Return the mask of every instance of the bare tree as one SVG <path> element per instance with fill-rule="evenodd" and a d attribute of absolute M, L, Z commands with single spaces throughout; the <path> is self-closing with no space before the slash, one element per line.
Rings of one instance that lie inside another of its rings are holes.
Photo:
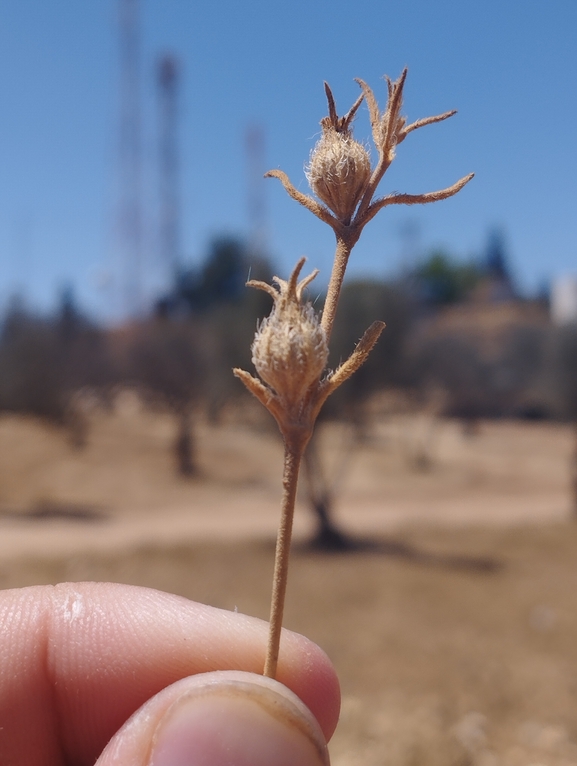
<path fill-rule="evenodd" d="M 61 306 L 55 316 L 43 317 L 32 313 L 15 303 L 5 316 L 0 335 L 0 410 L 30 415 L 66 429 L 72 446 L 78 449 L 86 445 L 88 422 L 78 403 L 80 391 L 88 387 L 100 391 L 112 382 L 113 372 L 105 334 L 89 322 L 76 310 L 69 294 L 64 294 Z"/>
<path fill-rule="evenodd" d="M 569 324 L 557 330 L 556 355 L 556 376 L 563 415 L 573 423 L 574 445 L 570 462 L 570 474 L 572 493 L 572 508 L 573 516 L 577 521 L 577 324 Z"/>
<path fill-rule="evenodd" d="M 348 550 L 355 547 L 355 542 L 348 533 L 341 529 L 334 519 L 334 507 L 344 477 L 353 457 L 355 442 L 355 430 L 351 429 L 341 444 L 336 467 L 331 473 L 323 463 L 322 449 L 320 447 L 320 431 L 322 424 L 319 421 L 305 452 L 303 464 L 306 483 L 307 500 L 317 522 L 317 527 L 311 543 L 312 547 L 323 550 Z"/>
<path fill-rule="evenodd" d="M 191 320 L 172 320 L 165 318 L 158 318 L 142 324 L 133 329 L 128 345 L 126 381 L 140 387 L 145 397 L 166 407 L 174 416 L 177 428 L 173 449 L 177 471 L 181 476 L 190 477 L 198 473 L 193 425 L 193 415 L 203 393 L 206 371 L 202 337 L 199 325 Z"/>

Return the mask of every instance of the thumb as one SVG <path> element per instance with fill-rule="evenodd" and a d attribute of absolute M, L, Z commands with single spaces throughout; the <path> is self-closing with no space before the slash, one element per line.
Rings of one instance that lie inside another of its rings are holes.
<path fill-rule="evenodd" d="M 113 737 L 98 760 L 96 766 L 239 766 L 329 766 L 329 758 L 324 737 L 317 722 L 308 709 L 296 695 L 277 681 L 251 673 L 238 671 L 217 671 L 188 677 L 166 688 L 142 706 Z"/>

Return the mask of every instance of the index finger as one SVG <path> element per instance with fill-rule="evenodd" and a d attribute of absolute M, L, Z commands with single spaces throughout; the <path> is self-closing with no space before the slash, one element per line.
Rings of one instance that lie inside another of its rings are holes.
<path fill-rule="evenodd" d="M 55 586 L 41 586 L 0 593 L 0 743 L 0 762 L 34 766 L 47 763 L 93 764 L 111 736 L 146 700 L 180 678 L 207 671 L 233 669 L 262 673 L 268 625 L 261 620 L 191 602 L 183 598 L 148 589 L 108 583 L 67 583 Z M 336 725 L 339 706 L 338 682 L 330 661 L 318 647 L 300 635 L 284 631 L 277 679 L 295 692 L 315 715 L 328 740 Z"/>

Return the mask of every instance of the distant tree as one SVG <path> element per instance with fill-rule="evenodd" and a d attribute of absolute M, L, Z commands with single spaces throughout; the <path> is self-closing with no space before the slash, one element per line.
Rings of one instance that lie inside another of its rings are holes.
<path fill-rule="evenodd" d="M 202 300 L 205 308 L 224 303 L 237 303 L 241 298 L 247 277 L 247 256 L 245 248 L 242 242 L 234 238 L 219 238 L 213 241 L 201 271 L 200 280 L 200 285 Z"/>
<path fill-rule="evenodd" d="M 567 324 L 557 329 L 556 336 L 556 350 L 558 387 L 562 405 L 562 411 L 565 417 L 577 420 L 577 324 Z"/>
<path fill-rule="evenodd" d="M 434 250 L 427 259 L 416 268 L 410 278 L 416 287 L 418 299 L 428 305 L 439 306 L 459 302 L 467 297 L 480 281 L 483 275 L 483 270 L 475 261 L 461 262 L 454 259 L 443 250 Z"/>
<path fill-rule="evenodd" d="M 66 399 L 64 379 L 57 334 L 53 323 L 29 312 L 18 303 L 14 302 L 4 318 L 0 340 L 0 408 L 5 411 L 31 415 L 58 425 L 64 425 L 66 411 Z"/>
<path fill-rule="evenodd" d="M 577 520 L 577 324 L 568 324 L 558 329 L 556 343 L 556 375 L 557 379 L 562 411 L 565 417 L 573 424 L 574 436 L 574 444 L 570 467 L 573 509 L 573 516 Z"/>
<path fill-rule="evenodd" d="M 106 334 L 103 329 L 87 319 L 76 303 L 72 288 L 68 287 L 62 290 L 58 307 L 51 322 L 56 336 L 63 379 L 67 413 L 66 420 L 72 445 L 80 449 L 86 445 L 88 432 L 88 423 L 85 413 L 78 405 L 78 396 L 84 389 L 89 389 L 103 399 L 107 399 L 111 390 L 117 379 L 117 370 L 114 368 Z"/>
<path fill-rule="evenodd" d="M 319 445 L 319 434 L 323 424 L 318 421 L 315 430 L 305 452 L 303 464 L 306 486 L 307 499 L 311 510 L 314 514 L 317 525 L 311 543 L 312 547 L 322 550 L 346 550 L 354 547 L 354 542 L 348 534 L 338 526 L 334 518 L 334 508 L 339 484 L 338 480 L 342 478 L 348 462 L 352 459 L 352 442 L 344 444 L 339 463 L 339 472 L 330 476 L 323 463 L 323 458 Z"/>
<path fill-rule="evenodd" d="M 231 372 L 233 367 L 245 368 L 251 364 L 251 346 L 258 320 L 270 313 L 271 299 L 264 292 L 246 288 L 245 283 L 249 278 L 271 282 L 272 270 L 267 259 L 249 252 L 242 240 L 232 237 L 218 237 L 211 242 L 206 257 L 199 269 L 186 269 L 179 274 L 170 293 L 156 303 L 156 316 L 168 320 L 191 318 L 204 338 L 206 383 L 205 390 L 209 416 L 217 420 L 224 405 L 232 398 L 247 395 Z"/>
<path fill-rule="evenodd" d="M 199 314 L 210 310 L 216 306 L 237 303 L 241 298 L 249 266 L 245 247 L 241 240 L 231 237 L 218 237 L 211 242 L 205 260 L 199 269 L 190 268 L 181 270 L 176 276 L 175 281 L 169 294 L 159 299 L 157 303 L 157 313 L 163 315 L 184 314 L 188 313 Z"/>
<path fill-rule="evenodd" d="M 550 328 L 543 324 L 526 323 L 512 327 L 505 336 L 501 353 L 495 364 L 496 369 L 495 376 L 501 382 L 501 386 L 496 386 L 502 414 L 509 416 L 526 418 L 535 420 L 551 417 L 553 413 L 552 401 L 545 388 L 550 352 Z"/>
<path fill-rule="evenodd" d="M 535 417 L 547 415 L 547 405 L 537 388 L 542 376 L 546 358 L 547 333 L 545 327 L 527 324 L 509 327 L 495 343 L 490 353 L 484 346 L 482 334 L 478 336 L 456 330 L 425 334 L 412 340 L 410 357 L 412 382 L 415 389 L 421 391 L 440 389 L 445 394 L 445 414 L 459 418 L 470 431 L 476 420 L 482 417 L 523 416 Z"/>
<path fill-rule="evenodd" d="M 192 477 L 198 472 L 193 425 L 193 415 L 206 389 L 206 372 L 205 353 L 202 336 L 196 323 L 190 319 L 170 319 L 165 317 L 152 319 L 132 328 L 126 352 L 125 382 L 138 387 L 146 399 L 154 403 L 163 405 L 174 415 L 177 427 L 173 449 L 177 471 L 181 476 Z"/>
<path fill-rule="evenodd" d="M 483 358 L 477 345 L 469 338 L 455 334 L 445 333 L 434 337 L 428 337 L 417 342 L 412 349 L 412 377 L 415 388 L 423 392 L 430 390 L 442 390 L 446 395 L 445 414 L 460 418 L 467 422 L 471 422 L 484 415 L 496 414 L 490 411 L 493 405 L 491 391 L 491 372 L 488 364 Z"/>
<path fill-rule="evenodd" d="M 329 364 L 334 368 L 343 360 L 347 358 L 366 329 L 376 317 L 385 322 L 386 327 L 369 358 L 350 380 L 345 383 L 328 402 L 325 415 L 329 417 L 344 418 L 357 424 L 360 436 L 366 425 L 366 405 L 375 393 L 384 389 L 401 385 L 405 382 L 406 371 L 405 366 L 406 346 L 413 324 L 415 308 L 414 302 L 401 287 L 393 283 L 365 280 L 357 280 L 344 285 L 331 341 L 331 356 Z"/>
<path fill-rule="evenodd" d="M 516 299 L 516 290 L 510 267 L 509 259 L 507 254 L 504 233 L 497 228 L 489 232 L 483 259 L 481 265 L 486 293 L 486 299 L 496 303 Z"/>
<path fill-rule="evenodd" d="M 30 312 L 17 302 L 13 303 L 4 318 L 0 335 L 0 410 L 31 415 L 67 429 L 72 446 L 81 447 L 86 444 L 87 422 L 83 413 L 76 405 L 76 394 L 85 387 L 101 388 L 110 383 L 113 374 L 104 333 L 90 322 L 77 310 L 71 291 L 63 292 L 59 308 L 54 315 L 45 317 Z"/>
<path fill-rule="evenodd" d="M 214 420 L 218 418 L 223 407 L 228 401 L 247 396 L 245 391 L 231 373 L 234 366 L 249 370 L 252 366 L 251 355 L 251 348 L 258 322 L 270 313 L 272 300 L 264 291 L 244 287 L 239 297 L 234 303 L 228 302 L 215 304 L 203 317 L 205 330 L 209 339 L 210 359 L 208 374 L 210 384 L 208 397 L 209 415 Z M 250 264 L 250 278 L 270 283 L 273 274 L 267 261 L 256 260 Z M 246 269 L 245 278 L 249 275 Z"/>
<path fill-rule="evenodd" d="M 332 337 L 330 366 L 334 368 L 349 355 L 368 326 L 377 318 L 386 322 L 386 328 L 365 364 L 339 390 L 326 404 L 317 423 L 317 429 L 305 452 L 304 465 L 309 503 L 317 521 L 317 529 L 312 545 L 324 549 L 346 549 L 355 545 L 348 535 L 338 527 L 334 519 L 334 508 L 341 477 L 354 453 L 355 444 L 366 438 L 368 429 L 367 406 L 374 394 L 386 388 L 400 384 L 403 380 L 405 347 L 413 317 L 411 300 L 398 286 L 376 281 L 358 280 L 344 285 Z M 338 472 L 332 475 L 324 468 L 319 443 L 319 431 L 327 420 L 341 420 L 351 425 L 351 438 L 343 440 Z"/>
<path fill-rule="evenodd" d="M 503 280 L 509 283 L 512 282 L 509 263 L 507 254 L 503 232 L 498 229 L 494 229 L 488 234 L 485 256 L 484 269 L 488 277 Z"/>

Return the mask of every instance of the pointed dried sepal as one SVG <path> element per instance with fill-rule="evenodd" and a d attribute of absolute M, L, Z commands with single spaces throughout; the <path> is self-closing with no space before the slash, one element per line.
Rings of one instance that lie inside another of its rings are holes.
<path fill-rule="evenodd" d="M 420 119 L 403 128 L 400 132 L 396 143 L 401 143 L 406 137 L 411 132 L 425 126 L 443 121 L 453 116 L 457 113 L 457 110 L 452 110 L 445 113 L 438 115 Z"/>
<path fill-rule="evenodd" d="M 274 169 L 267 172 L 264 177 L 276 178 L 280 180 L 289 195 L 315 215 L 333 228 L 338 227 L 339 222 L 326 208 L 311 197 L 302 193 L 295 188 L 290 181 L 286 173 L 278 169 Z"/>
<path fill-rule="evenodd" d="M 375 201 L 369 208 L 363 220 L 363 226 L 374 217 L 379 210 L 389 205 L 396 204 L 404 204 L 408 205 L 419 204 L 426 204 L 446 199 L 455 195 L 476 175 L 472 173 L 461 179 L 453 185 L 442 190 L 420 194 L 413 195 L 409 194 L 395 193 Z"/>
<path fill-rule="evenodd" d="M 256 378 L 246 371 L 239 368 L 233 368 L 232 372 L 236 377 L 240 379 L 250 393 L 254 395 L 264 406 L 268 408 L 268 404 L 272 396 L 272 392 Z"/>
<path fill-rule="evenodd" d="M 304 289 L 313 281 L 320 272 L 319 269 L 314 269 L 312 273 L 299 282 L 296 288 L 296 294 L 298 301 L 302 301 L 302 297 Z M 303 258 L 303 263 L 307 259 Z"/>
<path fill-rule="evenodd" d="M 328 120 L 334 129 L 338 129 L 339 119 L 336 110 L 336 104 L 329 84 L 325 80 L 324 85 L 325 92 L 327 99 L 328 109 L 329 113 L 328 117 L 322 119 L 324 120 Z"/>
<path fill-rule="evenodd" d="M 329 115 L 321 120 L 321 125 L 325 128 L 329 127 L 338 132 L 350 132 L 350 126 L 356 114 L 356 113 L 364 98 L 364 94 L 360 95 L 346 115 L 342 117 L 338 117 L 334 98 L 328 82 L 324 82 L 324 86 L 328 104 Z"/>
<path fill-rule="evenodd" d="M 322 407 L 327 399 L 335 390 L 358 370 L 366 360 L 370 352 L 376 343 L 385 326 L 384 322 L 376 321 L 368 328 L 350 356 L 339 368 L 328 376 L 318 387 L 310 408 L 310 420 L 313 425 Z"/>
<path fill-rule="evenodd" d="M 335 390 L 358 370 L 366 360 L 371 351 L 379 338 L 386 325 L 381 321 L 374 321 L 366 331 L 349 357 L 337 370 L 330 375 L 326 382 L 328 390 L 327 396 Z"/>
<path fill-rule="evenodd" d="M 278 291 L 271 285 L 265 282 L 258 280 L 250 280 L 246 282 L 246 286 L 261 290 L 268 293 L 274 300 L 278 296 Z"/>
<path fill-rule="evenodd" d="M 368 84 L 360 78 L 356 78 L 356 81 L 362 89 L 364 98 L 367 104 L 374 143 L 377 149 L 381 141 L 381 117 L 377 101 L 372 90 Z"/>
<path fill-rule="evenodd" d="M 374 142 L 380 156 L 388 160 L 388 155 L 394 147 L 399 129 L 400 112 L 402 104 L 404 86 L 408 72 L 406 67 L 397 81 L 393 82 L 387 76 L 388 98 L 386 107 L 382 115 L 373 92 L 366 82 L 357 78 L 357 82 L 361 88 L 368 106 Z"/>
<path fill-rule="evenodd" d="M 372 89 L 363 80 L 357 79 L 365 97 L 369 110 L 373 138 L 379 157 L 377 164 L 373 171 L 359 206 L 355 221 L 362 220 L 362 227 L 366 223 L 364 217 L 382 178 L 395 157 L 395 148 L 398 142 L 398 137 L 405 127 L 405 118 L 401 117 L 400 112 L 403 101 L 403 91 L 408 71 L 406 67 L 396 82 L 392 82 L 387 76 L 388 99 L 385 111 L 381 114 Z"/>
<path fill-rule="evenodd" d="M 259 380 L 247 372 L 239 368 L 233 368 L 233 373 L 245 386 L 250 393 L 255 396 L 272 415 L 279 421 L 283 416 L 283 412 L 279 402 L 272 391 Z"/>
<path fill-rule="evenodd" d="M 306 257 L 302 256 L 298 261 L 293 270 L 289 278 L 286 282 L 277 276 L 273 276 L 273 280 L 279 285 L 279 294 L 283 292 L 283 287 L 287 298 L 292 299 L 300 300 L 297 290 L 299 285 L 298 278 L 306 261 Z"/>
<path fill-rule="evenodd" d="M 383 144 L 382 148 L 385 156 L 392 152 L 394 157 L 394 148 L 397 142 L 397 138 L 398 134 L 404 125 L 404 119 L 400 117 L 400 112 L 403 102 L 403 91 L 408 71 L 406 67 L 397 81 L 388 84 L 389 92 L 389 97 L 386 109 L 383 118 L 383 134 L 382 138 Z"/>

